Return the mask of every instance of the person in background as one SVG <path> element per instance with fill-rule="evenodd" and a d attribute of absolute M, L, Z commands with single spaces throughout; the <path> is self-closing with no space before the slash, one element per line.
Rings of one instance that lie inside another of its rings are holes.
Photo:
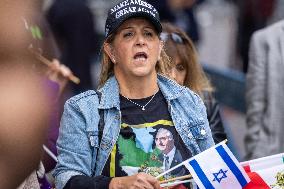
<path fill-rule="evenodd" d="M 42 158 L 43 152 L 42 146 L 47 137 L 50 126 L 50 120 L 54 112 L 54 105 L 66 82 L 64 79 L 68 77 L 71 72 L 68 68 L 61 66 L 55 59 L 48 68 L 35 56 L 34 52 L 49 58 L 53 53 L 50 44 L 51 35 L 47 35 L 39 29 L 44 25 L 41 12 L 41 1 L 31 1 L 27 2 L 17 1 L 0 1 L 0 25 L 1 29 L 0 34 L 0 103 L 0 110 L 1 114 L 0 121 L 0 188 L 10 189 L 21 188 L 33 188 L 35 189 L 40 187 L 35 172 Z M 50 80 L 56 81 L 60 85 L 55 88 L 50 88 Z M 60 75 L 56 76 L 60 71 Z"/>
<path fill-rule="evenodd" d="M 70 69 L 64 65 L 60 63 L 57 59 L 54 59 L 49 65 L 45 67 L 45 74 L 37 76 L 43 80 L 43 86 L 46 90 L 50 92 L 50 99 L 49 103 L 50 109 L 50 117 L 49 122 L 50 124 L 45 134 L 45 139 L 44 143 L 45 147 L 53 153 L 56 154 L 55 145 L 58 135 L 59 122 L 58 117 L 59 113 L 58 112 L 58 101 L 68 81 L 69 76 L 73 74 Z M 50 155 L 45 152 L 41 152 L 41 161 L 39 167 L 28 177 L 25 180 L 17 189 L 31 189 L 29 188 L 38 189 L 51 189 L 53 183 L 48 181 L 45 174 L 55 168 L 56 162 Z M 36 64 L 41 64 L 40 62 Z"/>
<path fill-rule="evenodd" d="M 160 1 L 154 0 L 149 0 L 149 2 L 153 4 L 153 6 L 157 7 L 157 9 L 160 13 L 161 21 L 165 22 L 169 22 L 172 23 L 180 28 L 187 33 L 187 34 L 196 45 L 200 39 L 200 35 L 199 28 L 196 17 L 195 12 L 196 7 L 200 4 L 204 2 L 204 0 L 165 0 L 162 4 Z"/>
<path fill-rule="evenodd" d="M 57 154 L 56 147 L 56 142 L 58 134 L 60 118 L 63 111 L 64 102 L 71 97 L 69 88 L 67 87 L 69 78 L 74 77 L 74 76 L 69 68 L 63 64 L 61 64 L 57 58 L 59 57 L 58 52 L 58 48 L 55 42 L 55 40 L 42 13 L 39 8 L 34 19 L 30 19 L 24 16 L 20 19 L 23 21 L 21 25 L 23 30 L 32 38 L 27 41 L 25 50 L 29 53 L 36 62 L 32 64 L 31 68 L 42 78 L 44 87 L 52 93 L 51 97 L 50 106 L 52 107 L 50 120 L 44 144 L 46 149 L 55 155 Z M 23 183 L 22 188 L 31 188 L 36 186 L 30 185 L 35 182 L 30 182 L 33 177 L 32 177 L 36 172 L 38 177 L 40 186 L 42 189 L 46 189 L 48 184 L 45 178 L 47 177 L 51 184 L 53 179 L 50 173 L 56 164 L 55 158 L 52 158 L 46 151 L 43 151 L 41 161 L 42 165 L 33 175 Z M 77 84 L 81 80 L 77 78 Z"/>
<path fill-rule="evenodd" d="M 94 58 L 99 51 L 99 47 L 97 38 L 97 34 L 94 27 L 94 21 L 92 13 L 90 9 L 87 4 L 87 0 L 55 0 L 49 9 L 47 10 L 46 15 L 47 20 L 53 33 L 60 51 L 61 55 L 59 59 L 61 63 L 67 66 L 73 71 L 75 75 L 79 77 L 81 81 L 79 85 L 70 83 L 70 87 L 73 93 L 72 95 L 77 94 L 81 92 L 94 87 L 92 82 L 91 71 L 91 66 Z"/>
<path fill-rule="evenodd" d="M 213 88 L 206 76 L 203 70 L 201 65 L 198 61 L 198 55 L 195 48 L 194 44 L 184 31 L 177 27 L 169 23 L 162 23 L 163 28 L 163 32 L 161 34 L 161 38 L 165 43 L 165 50 L 168 56 L 170 57 L 172 65 L 171 66 L 170 76 L 181 85 L 188 87 L 199 95 L 200 95 L 204 102 L 206 107 L 207 115 L 213 138 L 215 143 L 219 143 L 227 138 L 224 128 L 219 108 L 219 106 L 212 93 L 213 92 Z"/>
<path fill-rule="evenodd" d="M 283 127 L 284 119 L 284 105 L 283 101 L 284 95 L 284 88 L 283 84 L 284 78 L 283 70 L 284 66 L 284 19 L 274 24 L 258 31 L 253 34 L 250 46 L 249 59 L 249 67 L 246 80 L 246 92 L 247 114 L 247 125 L 248 131 L 245 140 L 245 142 L 247 153 L 246 159 L 252 159 L 284 152 L 284 125 Z"/>
<path fill-rule="evenodd" d="M 163 49 L 163 43 L 159 38 L 162 28 L 157 10 L 150 4 L 145 1 L 131 1 L 125 0 L 110 9 L 108 15 L 105 26 L 105 40 L 102 53 L 102 69 L 99 91 L 90 90 L 73 97 L 66 102 L 60 126 L 59 137 L 57 141 L 58 161 L 54 172 L 56 189 L 89 188 L 100 189 L 104 188 L 117 189 L 139 188 L 160 189 L 159 181 L 154 177 L 163 165 L 157 158 L 161 151 L 154 148 L 155 142 L 155 134 L 161 127 L 170 130 L 176 143 L 176 147 L 181 153 L 184 161 L 214 145 L 206 114 L 205 107 L 200 97 L 189 89 L 181 86 L 164 76 L 167 72 L 167 63 L 168 59 Z"/>
<path fill-rule="evenodd" d="M 32 39 L 30 35 L 25 30 L 23 26 L 23 18 L 34 21 L 37 16 L 40 5 L 40 1 L 31 1 L 26 2 L 20 1 L 1 1 L 0 4 L 0 87 L 0 110 L 1 114 L 0 119 L 0 188 L 10 189 L 14 189 L 20 185 L 37 167 L 40 161 L 42 150 L 42 145 L 46 135 L 50 116 L 51 91 L 47 90 L 43 84 L 42 78 L 37 74 L 32 65 L 37 64 L 37 60 L 33 56 L 28 50 L 28 45 Z"/>
<path fill-rule="evenodd" d="M 42 150 L 42 145 L 46 136 L 51 109 L 50 104 L 51 100 L 49 95 L 50 91 L 45 88 L 42 84 L 42 79 L 28 69 L 16 66 L 11 62 L 7 66 L 0 65 L 0 88 L 1 92 L 0 97 L 0 109 L 1 115 L 0 122 L 0 178 L 1 188 L 14 189 L 36 169 L 40 161 Z M 22 63 L 25 61 L 23 58 Z"/>
<path fill-rule="evenodd" d="M 238 9 L 238 17 L 237 40 L 237 52 L 240 56 L 242 63 L 242 71 L 247 74 L 249 63 L 249 46 L 252 34 L 257 30 L 264 28 L 271 17 L 276 7 L 276 2 L 280 0 L 277 0 L 237 0 L 239 1 L 233 0 L 236 2 Z"/>

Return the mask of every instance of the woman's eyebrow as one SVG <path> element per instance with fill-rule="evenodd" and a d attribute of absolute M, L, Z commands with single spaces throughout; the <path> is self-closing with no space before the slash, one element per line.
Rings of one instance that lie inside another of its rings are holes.
<path fill-rule="evenodd" d="M 127 26 L 120 29 L 123 30 L 132 29 L 134 27 L 130 26 Z"/>
<path fill-rule="evenodd" d="M 145 26 L 144 29 L 146 29 L 155 30 L 153 28 L 149 26 Z"/>

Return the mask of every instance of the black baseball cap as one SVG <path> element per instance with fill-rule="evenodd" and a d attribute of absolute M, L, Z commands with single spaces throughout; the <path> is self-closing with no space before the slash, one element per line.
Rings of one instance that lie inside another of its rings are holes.
<path fill-rule="evenodd" d="M 158 33 L 162 33 L 162 25 L 161 25 L 158 11 L 152 5 L 145 1 L 141 0 L 124 0 L 113 7 L 109 9 L 108 15 L 105 26 L 105 38 L 106 38 L 115 31 L 116 31 L 121 24 L 125 21 L 130 18 L 137 17 L 141 17 L 146 19 L 150 21 L 154 26 Z"/>

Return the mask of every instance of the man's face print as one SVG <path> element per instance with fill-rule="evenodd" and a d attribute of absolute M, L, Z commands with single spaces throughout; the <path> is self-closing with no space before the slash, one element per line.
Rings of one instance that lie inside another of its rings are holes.
<path fill-rule="evenodd" d="M 165 129 L 160 129 L 160 131 L 159 129 L 155 138 L 155 143 L 157 148 L 163 152 L 165 154 L 169 153 L 172 149 L 174 147 L 174 143 L 172 135 L 170 131 Z"/>

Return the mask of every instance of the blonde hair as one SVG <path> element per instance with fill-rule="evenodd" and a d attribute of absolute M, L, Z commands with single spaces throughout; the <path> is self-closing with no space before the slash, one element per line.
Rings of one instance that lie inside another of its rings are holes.
<path fill-rule="evenodd" d="M 206 91 L 209 92 L 213 92 L 213 88 L 209 80 L 206 76 L 201 65 L 198 61 L 198 55 L 192 40 L 188 37 L 186 33 L 177 27 L 169 23 L 162 23 L 163 28 L 163 32 L 170 33 L 168 34 L 174 33 L 179 35 L 182 39 L 182 43 L 174 42 L 172 38 L 168 36 L 169 37 L 165 42 L 165 50 L 167 54 L 171 60 L 171 68 L 174 64 L 174 60 L 178 57 L 186 70 L 186 74 L 184 82 L 184 86 L 188 87 L 202 97 L 203 97 L 202 92 Z"/>
<path fill-rule="evenodd" d="M 106 53 L 104 49 L 102 49 L 101 71 L 100 75 L 99 86 L 100 89 L 110 77 L 114 75 L 114 65 L 107 53 Z M 161 54 L 161 59 L 157 62 L 156 67 L 157 74 L 158 73 L 167 76 L 170 70 L 170 60 L 164 49 L 162 49 Z M 105 40 L 104 44 L 105 46 L 105 43 L 112 44 L 116 34 L 112 34 Z"/>

